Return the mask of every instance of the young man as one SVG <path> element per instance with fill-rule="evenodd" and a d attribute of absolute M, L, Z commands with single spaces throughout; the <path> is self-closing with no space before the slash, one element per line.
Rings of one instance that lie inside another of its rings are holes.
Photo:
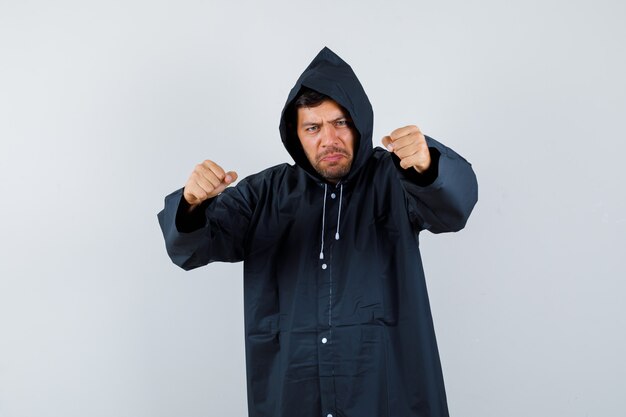
<path fill-rule="evenodd" d="M 373 112 L 369 100 L 350 66 L 325 47 L 304 71 L 289 94 L 280 121 L 280 137 L 296 164 L 282 164 L 248 177 L 231 187 L 238 175 L 207 159 L 196 167 L 184 187 L 166 197 L 164 210 L 158 215 L 170 258 L 182 268 L 192 269 L 214 261 L 244 261 L 244 295 L 249 416 L 260 417 L 412 417 L 448 417 L 445 392 L 419 249 L 418 235 L 423 229 L 436 233 L 462 230 L 477 200 L 477 182 L 470 164 L 455 152 L 422 133 L 416 126 L 401 127 L 382 139 L 387 150 L 372 147 Z"/>

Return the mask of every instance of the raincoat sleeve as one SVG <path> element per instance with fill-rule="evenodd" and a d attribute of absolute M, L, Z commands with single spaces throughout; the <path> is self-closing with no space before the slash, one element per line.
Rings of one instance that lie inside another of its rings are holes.
<path fill-rule="evenodd" d="M 165 208 L 157 215 L 165 241 L 167 252 L 173 262 L 185 270 L 193 269 L 215 261 L 233 262 L 242 261 L 244 257 L 245 238 L 253 209 L 252 199 L 248 189 L 243 181 L 236 186 L 228 188 L 221 194 L 205 202 L 191 213 L 186 212 L 188 207 L 183 197 L 183 189 L 179 189 L 165 198 Z"/>
<path fill-rule="evenodd" d="M 423 175 L 418 173 L 413 169 L 404 169 L 400 167 L 398 157 L 393 156 L 405 193 L 408 212 L 412 223 L 418 230 L 426 229 L 433 233 L 454 232 L 461 230 L 465 225 L 473 208 L 477 201 L 477 180 L 470 163 L 454 151 L 426 135 L 426 140 L 430 150 L 432 162 L 429 171 Z"/>

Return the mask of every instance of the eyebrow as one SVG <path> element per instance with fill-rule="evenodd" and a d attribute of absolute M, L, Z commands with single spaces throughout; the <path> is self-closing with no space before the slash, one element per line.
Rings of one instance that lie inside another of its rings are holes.
<path fill-rule="evenodd" d="M 301 123 L 301 126 L 308 126 L 319 125 L 319 123 L 317 122 L 312 122 L 312 121 L 310 122 L 306 121 Z"/>
<path fill-rule="evenodd" d="M 329 121 L 332 123 L 342 119 L 350 120 L 349 116 L 341 115 Z M 319 125 L 321 123 L 317 122 L 309 121 L 305 121 L 300 125 L 305 126 Z"/>

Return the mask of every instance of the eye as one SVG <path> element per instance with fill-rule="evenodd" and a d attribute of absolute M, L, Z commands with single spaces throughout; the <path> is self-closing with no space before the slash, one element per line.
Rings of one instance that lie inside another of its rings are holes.
<path fill-rule="evenodd" d="M 312 133 L 316 131 L 317 131 L 318 127 L 314 125 L 312 126 L 310 126 L 304 129 L 308 132 L 311 133 Z"/>
<path fill-rule="evenodd" d="M 341 119 L 336 121 L 336 126 L 343 127 L 343 126 L 347 126 L 348 124 L 346 119 Z"/>

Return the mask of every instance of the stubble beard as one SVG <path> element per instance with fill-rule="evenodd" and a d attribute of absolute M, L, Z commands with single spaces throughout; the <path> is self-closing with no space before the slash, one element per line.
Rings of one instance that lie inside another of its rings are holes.
<path fill-rule="evenodd" d="M 352 155 L 340 148 L 331 148 L 316 156 L 315 161 L 310 161 L 317 172 L 324 178 L 329 181 L 335 182 L 346 176 L 350 170 L 352 162 Z M 321 161 L 324 157 L 333 153 L 337 153 L 342 154 L 345 158 L 341 159 L 338 161 Z"/>

